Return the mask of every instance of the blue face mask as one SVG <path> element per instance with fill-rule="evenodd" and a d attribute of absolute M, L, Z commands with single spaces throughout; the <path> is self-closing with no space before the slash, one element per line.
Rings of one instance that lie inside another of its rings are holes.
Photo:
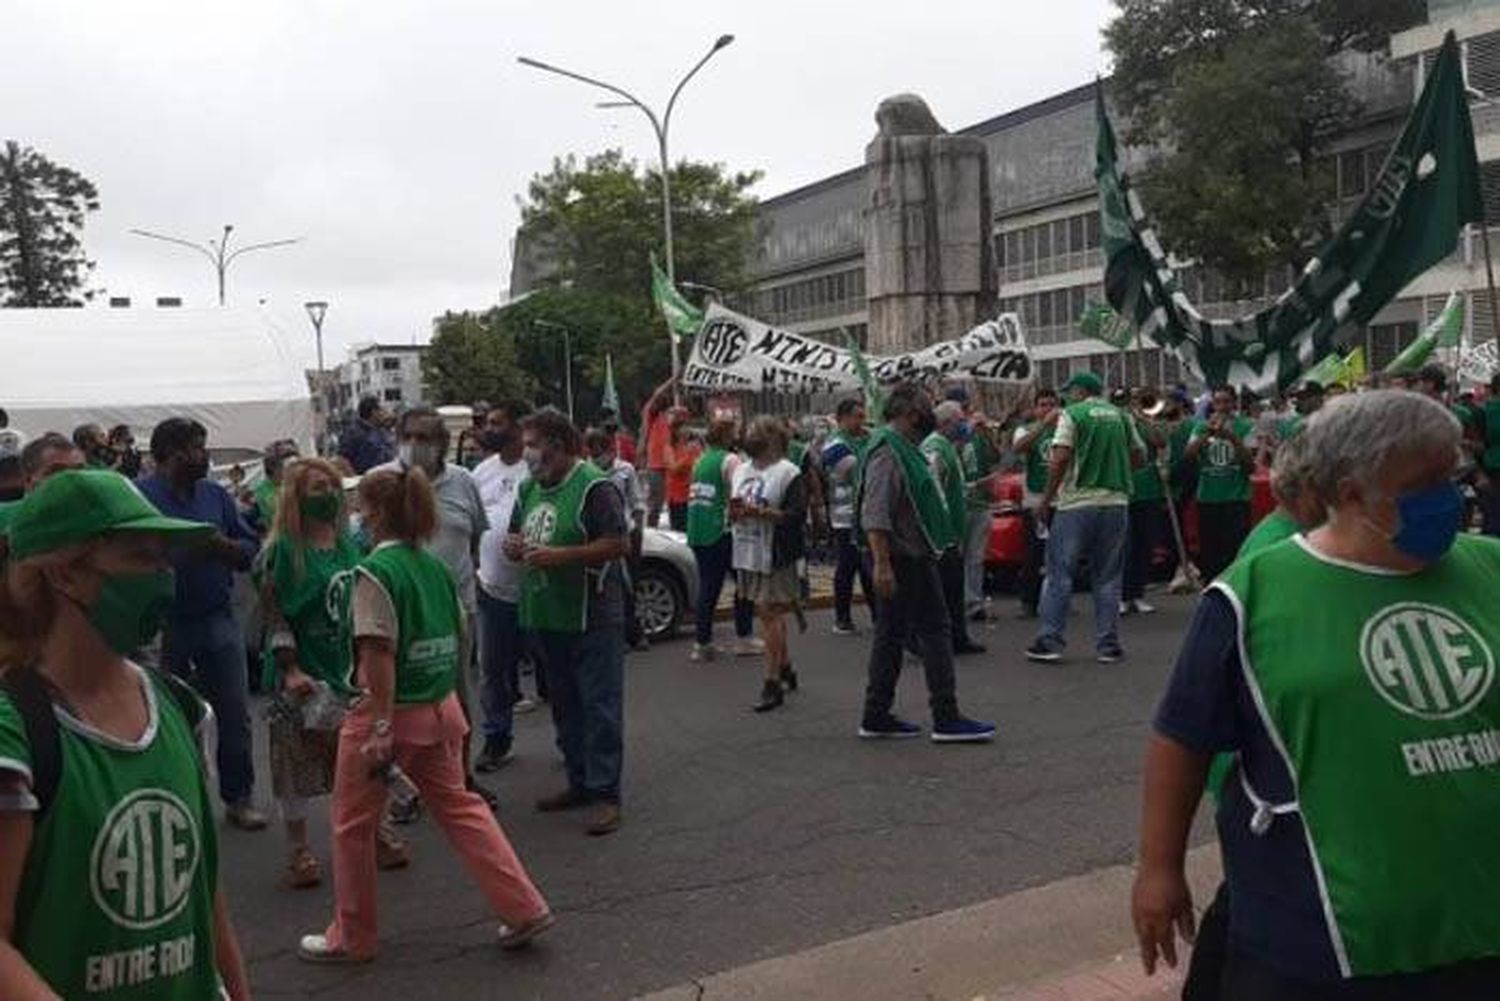
<path fill-rule="evenodd" d="M 1399 495 L 1397 505 L 1400 527 L 1392 542 L 1399 551 L 1425 563 L 1435 563 L 1450 549 L 1462 525 L 1464 502 L 1461 492 L 1453 483 L 1445 481 L 1432 487 Z"/>

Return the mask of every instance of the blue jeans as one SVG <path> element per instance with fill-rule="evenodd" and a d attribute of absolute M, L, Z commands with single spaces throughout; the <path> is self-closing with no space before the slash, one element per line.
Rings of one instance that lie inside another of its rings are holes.
<path fill-rule="evenodd" d="M 522 648 L 517 605 L 492 596 L 481 587 L 478 591 L 478 624 L 479 658 L 483 683 L 481 702 L 483 712 L 482 731 L 487 743 L 492 742 L 507 751 L 512 743 L 514 707 L 520 683 L 519 670 Z"/>
<path fill-rule="evenodd" d="M 547 681 L 551 708 L 560 748 L 564 756 L 570 788 L 592 801 L 619 802 L 623 754 L 623 679 L 624 645 L 623 630 L 617 626 L 592 629 L 578 634 L 539 630 L 535 635 Z"/>
<path fill-rule="evenodd" d="M 836 622 L 842 624 L 852 624 L 852 604 L 854 584 L 857 577 L 868 608 L 873 618 L 877 614 L 872 581 L 871 556 L 858 547 L 854 528 L 833 528 L 833 534 L 837 559 L 833 580 L 833 598 Z"/>
<path fill-rule="evenodd" d="M 217 732 L 216 761 L 221 799 L 227 804 L 237 804 L 249 800 L 254 784 L 251 728 L 248 707 L 248 678 L 244 639 L 232 611 L 227 608 L 198 618 L 169 621 L 163 633 L 162 668 L 191 683 L 209 704 L 215 716 Z"/>
<path fill-rule="evenodd" d="M 692 547 L 695 556 L 699 580 L 695 618 L 695 640 L 701 646 L 712 642 L 714 616 L 726 577 L 730 576 L 732 565 L 732 540 L 727 532 L 713 545 Z M 737 597 L 734 604 L 734 621 L 736 635 L 742 639 L 750 636 L 753 630 L 754 605 Z"/>
<path fill-rule="evenodd" d="M 1118 645 L 1119 604 L 1121 597 L 1123 558 L 1128 530 L 1128 509 L 1122 505 L 1088 507 L 1054 512 L 1046 545 L 1046 573 L 1039 610 L 1042 623 L 1040 641 L 1056 647 L 1065 646 L 1064 632 L 1075 576 L 1080 559 L 1086 559 L 1095 608 L 1096 648 L 1101 651 Z"/>

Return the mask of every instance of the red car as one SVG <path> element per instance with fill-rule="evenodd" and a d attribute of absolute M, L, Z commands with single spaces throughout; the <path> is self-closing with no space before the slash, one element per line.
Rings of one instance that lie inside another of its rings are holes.
<path fill-rule="evenodd" d="M 1011 590 L 1025 558 L 1026 544 L 1022 515 L 1023 480 L 1020 472 L 1008 472 L 992 478 L 991 528 L 985 562 L 987 576 L 997 590 Z M 1251 475 L 1252 495 L 1251 527 L 1276 507 L 1270 488 L 1268 470 L 1258 467 Z M 1179 511 L 1186 550 L 1195 558 L 1197 553 L 1197 504 L 1190 503 Z M 1161 570 L 1160 577 L 1171 563 L 1173 540 L 1168 539 L 1164 548 L 1153 557 L 1152 566 Z"/>

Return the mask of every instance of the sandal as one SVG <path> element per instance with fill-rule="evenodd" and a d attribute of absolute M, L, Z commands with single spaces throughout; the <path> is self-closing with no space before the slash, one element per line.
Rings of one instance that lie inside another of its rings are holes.
<path fill-rule="evenodd" d="M 307 847 L 301 847 L 293 852 L 287 866 L 286 883 L 290 889 L 306 889 L 320 886 L 322 879 L 320 862 Z"/>

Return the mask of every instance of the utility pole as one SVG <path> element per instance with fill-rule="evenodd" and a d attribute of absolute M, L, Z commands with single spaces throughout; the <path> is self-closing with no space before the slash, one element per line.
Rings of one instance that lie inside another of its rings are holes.
<path fill-rule="evenodd" d="M 284 239 L 247 245 L 230 250 L 229 245 L 232 232 L 234 228 L 232 224 L 225 224 L 219 240 L 210 239 L 202 244 L 176 237 L 138 229 L 129 230 L 130 234 L 190 248 L 204 255 L 215 268 L 217 279 L 218 302 L 221 307 L 226 304 L 226 274 L 230 265 L 239 257 L 250 252 L 291 245 L 300 242 L 301 238 Z"/>

